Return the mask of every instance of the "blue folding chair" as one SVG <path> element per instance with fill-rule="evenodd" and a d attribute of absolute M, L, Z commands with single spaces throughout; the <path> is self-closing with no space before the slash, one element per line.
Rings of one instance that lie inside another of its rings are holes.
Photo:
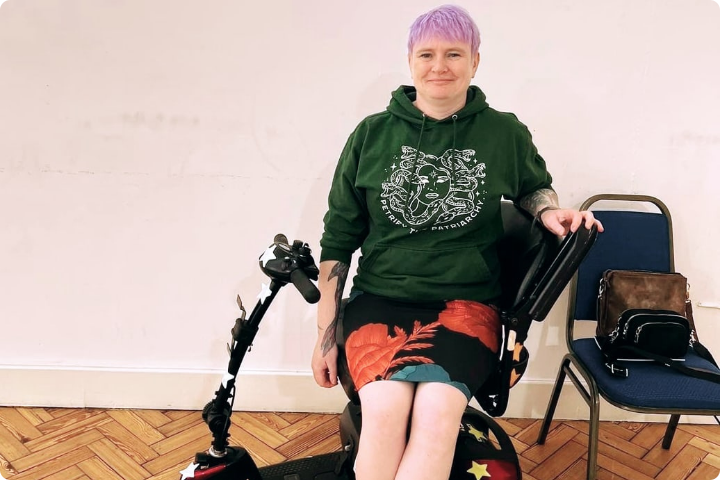
<path fill-rule="evenodd" d="M 602 274 L 606 269 L 643 270 L 662 272 L 674 272 L 672 223 L 668 209 L 659 199 L 650 196 L 605 194 L 591 197 L 582 204 L 581 210 L 586 210 L 599 201 L 621 202 L 622 210 L 593 210 L 593 214 L 604 224 L 605 232 L 599 235 L 593 248 L 584 259 L 570 285 L 570 297 L 567 320 L 566 339 L 569 352 L 562 360 L 554 388 L 538 438 L 538 445 L 545 442 L 565 378 L 569 377 L 590 408 L 589 448 L 587 464 L 587 480 L 595 480 L 597 466 L 600 396 L 616 407 L 639 413 L 671 414 L 662 445 L 663 449 L 669 449 L 681 415 L 720 415 L 720 384 L 694 378 L 652 362 L 633 362 L 628 379 L 613 376 L 604 365 L 604 359 L 593 337 L 574 339 L 574 321 L 587 320 L 596 321 L 596 305 L 599 283 Z M 686 366 L 719 372 L 717 367 L 690 351 L 686 358 Z M 647 212 L 648 204 L 654 204 L 660 212 Z M 588 388 L 580 382 L 583 378 Z"/>

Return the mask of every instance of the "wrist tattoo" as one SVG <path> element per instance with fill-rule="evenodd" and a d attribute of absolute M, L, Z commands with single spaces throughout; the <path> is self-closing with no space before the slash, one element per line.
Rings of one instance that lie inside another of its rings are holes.
<path fill-rule="evenodd" d="M 547 188 L 543 189 L 540 189 L 523 197 L 518 201 L 518 205 L 533 216 L 539 219 L 538 216 L 547 209 L 559 209 L 559 204 L 557 195 L 554 190 Z"/>
<path fill-rule="evenodd" d="M 536 221 L 542 225 L 544 225 L 541 218 L 543 213 L 550 210 L 556 210 L 560 208 L 554 205 L 547 205 L 539 210 L 535 216 L 535 221 Z"/>
<path fill-rule="evenodd" d="M 333 319 L 326 329 L 321 344 L 323 356 L 336 344 L 336 335 L 337 323 L 340 316 L 340 309 L 345 282 L 349 271 L 349 265 L 345 264 L 341 262 L 337 262 L 333 267 L 328 277 L 328 281 L 337 278 L 335 293 L 334 297 L 335 303 L 335 314 Z"/>

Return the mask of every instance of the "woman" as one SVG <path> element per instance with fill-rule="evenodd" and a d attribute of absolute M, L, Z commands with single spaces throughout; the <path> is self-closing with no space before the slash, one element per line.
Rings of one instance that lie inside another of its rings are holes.
<path fill-rule="evenodd" d="M 359 480 L 448 478 L 460 420 L 468 401 L 491 372 L 499 345 L 499 317 L 493 303 L 500 293 L 498 260 L 495 245 L 502 232 L 500 197 L 515 201 L 558 236 L 596 223 L 591 213 L 559 208 L 545 164 L 533 144 L 528 130 L 514 115 L 490 109 L 480 88 L 469 85 L 479 65 L 479 31 L 465 9 L 444 5 L 418 17 L 409 31 L 408 60 L 414 87 L 402 86 L 393 93 L 386 111 L 364 118 L 350 137 L 342 153 L 332 184 L 321 247 L 319 286 L 322 294 L 318 310 L 318 339 L 311 364 L 317 384 L 328 388 L 337 384 L 337 349 L 335 337 L 340 301 L 353 252 L 360 247 L 362 255 L 342 322 L 348 363 L 363 407 L 363 426 L 354 472 Z"/>

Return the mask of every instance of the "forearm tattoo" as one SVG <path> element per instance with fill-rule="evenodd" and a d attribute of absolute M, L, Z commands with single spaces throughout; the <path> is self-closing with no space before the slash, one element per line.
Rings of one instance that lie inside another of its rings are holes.
<path fill-rule="evenodd" d="M 557 195 L 555 191 L 551 189 L 546 188 L 544 189 L 540 189 L 525 196 L 519 200 L 518 205 L 533 216 L 537 215 L 539 211 L 548 206 L 558 207 L 559 203 Z"/>
<path fill-rule="evenodd" d="M 334 278 L 337 278 L 336 288 L 334 297 L 335 303 L 335 314 L 333 320 L 326 328 L 322 341 L 322 354 L 325 355 L 336 343 L 336 334 L 337 324 L 340 314 L 341 301 L 345 283 L 349 270 L 349 266 L 341 262 L 337 262 L 333 267 L 328 277 L 328 281 L 330 281 Z"/>

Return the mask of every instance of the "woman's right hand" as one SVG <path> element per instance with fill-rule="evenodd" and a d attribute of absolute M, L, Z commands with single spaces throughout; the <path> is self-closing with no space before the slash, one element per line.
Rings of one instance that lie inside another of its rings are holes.
<path fill-rule="evenodd" d="M 322 336 L 319 336 L 313 351 L 311 365 L 315 382 L 322 387 L 330 388 L 338 384 L 337 371 L 337 367 L 338 349 L 337 344 L 333 344 L 332 347 L 323 355 Z"/>
<path fill-rule="evenodd" d="M 318 337 L 312 355 L 311 366 L 316 384 L 326 388 L 332 387 L 338 384 L 337 371 L 338 348 L 336 341 L 336 329 L 341 303 L 341 297 L 349 268 L 346 264 L 333 260 L 328 260 L 320 262 L 318 285 L 321 295 L 318 305 L 317 331 Z"/>

